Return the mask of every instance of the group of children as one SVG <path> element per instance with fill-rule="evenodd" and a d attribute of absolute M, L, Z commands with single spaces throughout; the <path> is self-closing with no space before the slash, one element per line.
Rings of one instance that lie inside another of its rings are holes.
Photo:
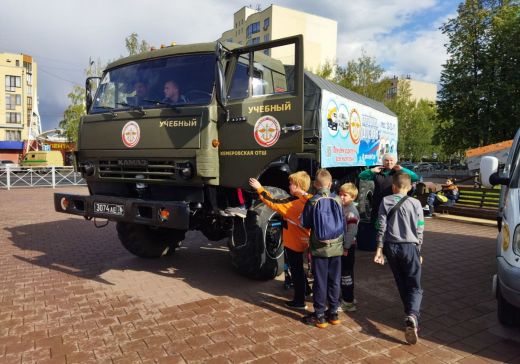
<path fill-rule="evenodd" d="M 315 195 L 308 194 L 312 178 L 302 170 L 289 176 L 289 187 L 290 197 L 282 199 L 274 199 L 262 186 L 258 180 L 251 178 L 248 183 L 257 191 L 262 202 L 282 216 L 284 220 L 283 240 L 294 286 L 294 298 L 284 303 L 290 308 L 305 310 L 307 307 L 305 302 L 307 279 L 304 268 L 304 254 L 307 249 L 311 252 L 311 269 L 314 280 L 312 290 L 314 312 L 304 317 L 303 322 L 322 328 L 340 324 L 339 311 L 356 311 L 356 301 L 354 297 L 354 269 L 357 227 L 360 217 L 354 203 L 359 192 L 353 183 L 346 183 L 339 188 L 339 195 L 331 192 L 332 176 L 325 168 L 317 171 L 313 184 Z M 405 337 L 408 343 L 415 344 L 418 338 L 417 332 L 422 292 L 420 283 L 421 273 L 420 250 L 424 225 L 422 206 L 418 200 L 408 197 L 407 193 L 411 188 L 411 177 L 404 173 L 396 173 L 393 178 L 393 195 L 385 197 L 380 205 L 377 226 L 377 249 L 374 259 L 375 263 L 384 264 L 386 257 L 394 276 L 405 311 Z"/>

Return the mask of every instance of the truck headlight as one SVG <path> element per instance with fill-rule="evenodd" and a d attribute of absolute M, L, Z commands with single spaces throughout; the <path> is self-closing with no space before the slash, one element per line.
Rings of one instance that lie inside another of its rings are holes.
<path fill-rule="evenodd" d="M 517 225 L 515 229 L 515 231 L 512 242 L 512 247 L 513 251 L 516 255 L 520 255 L 520 225 Z"/>
<path fill-rule="evenodd" d="M 186 164 L 179 165 L 178 168 L 179 175 L 184 179 L 186 180 L 191 179 L 194 175 L 194 171 L 193 167 L 191 163 L 184 163 Z"/>

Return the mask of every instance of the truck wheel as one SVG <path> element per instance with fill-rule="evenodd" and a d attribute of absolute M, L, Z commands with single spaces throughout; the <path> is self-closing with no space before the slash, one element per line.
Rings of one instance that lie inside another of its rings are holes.
<path fill-rule="evenodd" d="M 501 323 L 508 326 L 520 324 L 520 309 L 510 304 L 502 295 L 500 289 L 500 284 L 498 281 L 497 288 L 497 315 L 500 322 Z"/>
<path fill-rule="evenodd" d="M 282 236 L 283 222 L 281 216 L 269 208 L 259 201 L 249 210 L 245 219 L 239 217 L 235 217 L 229 244 L 232 263 L 239 273 L 251 278 L 265 280 L 272 279 L 283 272 L 283 251 Z M 276 198 L 284 198 L 289 196 L 284 190 L 273 187 L 264 187 Z"/>
<path fill-rule="evenodd" d="M 185 231 L 181 230 L 151 227 L 146 225 L 118 222 L 116 227 L 119 239 L 124 247 L 130 252 L 138 257 L 147 258 L 158 258 L 165 256 L 172 255 L 179 244 L 185 238 Z"/>
<path fill-rule="evenodd" d="M 372 200 L 374 188 L 374 181 L 360 180 L 359 182 L 358 205 L 358 210 L 360 214 L 360 219 L 366 219 L 370 220 L 371 218 L 372 204 Z"/>

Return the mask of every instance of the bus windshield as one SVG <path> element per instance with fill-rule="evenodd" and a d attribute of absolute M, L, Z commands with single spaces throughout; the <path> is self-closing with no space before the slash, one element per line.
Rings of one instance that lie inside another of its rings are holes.
<path fill-rule="evenodd" d="M 104 75 L 97 91 L 90 113 L 96 113 L 134 109 L 179 107 L 190 105 L 205 105 L 211 102 L 213 91 L 215 72 L 215 54 L 196 54 L 165 57 L 127 65 L 107 71 Z"/>

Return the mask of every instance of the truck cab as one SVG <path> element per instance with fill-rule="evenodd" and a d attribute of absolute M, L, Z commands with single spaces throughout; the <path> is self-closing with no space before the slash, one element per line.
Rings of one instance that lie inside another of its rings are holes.
<path fill-rule="evenodd" d="M 490 156 L 483 157 L 480 163 L 481 178 L 484 186 L 489 187 L 496 185 L 501 185 L 501 194 L 498 219 L 498 229 L 496 257 L 497 263 L 497 272 L 493 278 L 493 291 L 498 303 L 497 312 L 500 322 L 507 325 L 520 324 L 520 128 L 514 139 L 505 164 L 500 170 L 498 158 Z"/>

